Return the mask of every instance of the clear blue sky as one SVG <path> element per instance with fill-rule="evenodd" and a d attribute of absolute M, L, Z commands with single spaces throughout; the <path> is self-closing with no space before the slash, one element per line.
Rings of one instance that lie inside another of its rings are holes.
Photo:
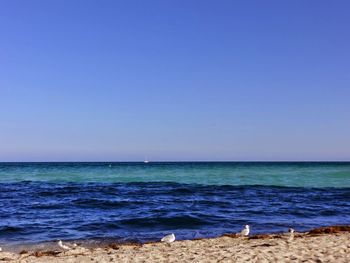
<path fill-rule="evenodd" d="M 2 0 L 0 7 L 0 161 L 61 161 L 142 160 L 146 154 L 150 160 L 350 160 L 350 1 L 190 1 L 185 0 L 133 1 L 32 1 Z"/>

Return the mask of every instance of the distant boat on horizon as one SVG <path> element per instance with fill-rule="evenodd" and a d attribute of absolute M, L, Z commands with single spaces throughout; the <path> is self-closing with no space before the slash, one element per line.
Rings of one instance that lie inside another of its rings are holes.
<path fill-rule="evenodd" d="M 144 161 L 144 163 L 149 163 L 149 161 L 147 157 L 146 157 Z"/>

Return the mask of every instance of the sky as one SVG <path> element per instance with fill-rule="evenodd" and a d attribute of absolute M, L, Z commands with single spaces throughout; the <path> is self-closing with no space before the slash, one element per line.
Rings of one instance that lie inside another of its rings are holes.
<path fill-rule="evenodd" d="M 140 161 L 146 157 L 152 161 L 265 161 L 350 160 L 350 1 L 336 1 L 257 1 L 152 0 L 148 1 L 36 0 L 29 1 L 3 0 L 0 4 L 0 161 Z"/>

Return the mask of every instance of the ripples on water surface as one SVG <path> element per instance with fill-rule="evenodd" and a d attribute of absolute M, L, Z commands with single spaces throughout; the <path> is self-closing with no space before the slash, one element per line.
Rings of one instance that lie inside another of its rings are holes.
<path fill-rule="evenodd" d="M 245 223 L 250 224 L 253 233 L 286 231 L 291 226 L 301 231 L 324 225 L 350 224 L 350 163 L 152 163 L 148 164 L 124 163 L 13 163 L 0 165 L 0 245 L 5 242 L 20 243 L 49 241 L 59 239 L 101 239 L 139 241 L 158 240 L 163 234 L 174 232 L 181 239 L 187 239 L 220 235 L 227 232 L 239 231 Z"/>

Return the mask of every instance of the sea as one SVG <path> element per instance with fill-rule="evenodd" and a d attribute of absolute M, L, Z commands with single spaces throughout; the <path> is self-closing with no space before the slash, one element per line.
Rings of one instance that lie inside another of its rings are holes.
<path fill-rule="evenodd" d="M 46 163 L 0 163 L 0 246 L 54 242 L 60 240 L 87 242 L 142 242 L 157 241 L 166 234 L 175 233 L 178 240 L 221 236 L 226 233 L 239 232 L 246 224 L 250 225 L 252 234 L 285 232 L 291 227 L 300 232 L 323 226 L 350 224 L 350 162 L 151 162 L 147 163 L 127 162 L 90 162 Z"/>

